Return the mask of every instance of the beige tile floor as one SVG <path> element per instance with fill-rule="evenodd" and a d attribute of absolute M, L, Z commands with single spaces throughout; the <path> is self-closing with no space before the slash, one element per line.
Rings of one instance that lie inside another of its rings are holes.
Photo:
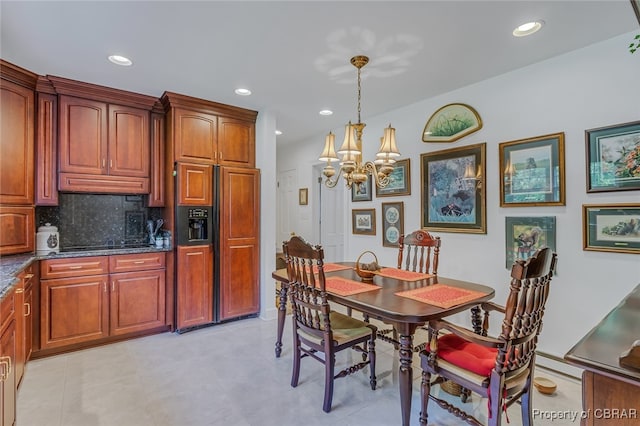
<path fill-rule="evenodd" d="M 295 389 L 290 386 L 291 362 L 291 326 L 287 318 L 282 358 L 274 357 L 276 321 L 254 318 L 219 325 L 183 334 L 166 333 L 32 361 L 28 365 L 18 396 L 17 426 L 202 426 L 339 425 L 343 426 L 376 425 L 384 426 L 401 424 L 397 376 L 398 362 L 391 345 L 381 342 L 377 346 L 378 389 L 371 391 L 368 385 L 368 369 L 336 381 L 332 412 L 322 412 L 323 366 L 310 359 L 303 360 L 299 386 Z M 535 374 L 550 378 L 558 384 L 558 391 L 550 397 L 534 392 L 533 408 L 545 413 L 580 411 L 580 382 L 539 368 Z M 414 360 L 414 383 L 412 402 L 412 424 L 418 424 L 420 370 L 417 354 Z M 447 415 L 434 404 L 430 404 L 429 425 L 459 425 L 460 421 Z M 471 403 L 461 404 L 459 398 L 451 397 L 452 401 L 486 419 L 486 400 L 474 394 Z M 579 421 L 553 420 L 546 414 L 534 418 L 534 425 L 578 425 Z M 519 405 L 513 405 L 508 412 L 512 425 L 521 425 Z M 344 364 L 352 355 L 341 352 L 337 363 Z M 431 392 L 444 393 L 436 386 Z"/>

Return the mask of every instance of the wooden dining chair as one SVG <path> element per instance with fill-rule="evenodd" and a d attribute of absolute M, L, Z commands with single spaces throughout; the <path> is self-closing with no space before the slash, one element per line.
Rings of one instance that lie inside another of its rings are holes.
<path fill-rule="evenodd" d="M 424 230 L 418 230 L 409 234 L 400 236 L 398 253 L 397 268 L 409 271 L 427 274 L 437 275 L 441 242 L 440 237 L 434 236 Z M 379 329 L 378 334 L 379 339 L 388 343 L 392 343 L 397 350 L 399 346 L 397 331 L 393 328 Z M 427 345 L 424 343 L 415 347 L 414 351 L 419 352 Z M 392 337 L 388 337 L 391 333 Z"/>
<path fill-rule="evenodd" d="M 441 242 L 440 237 L 433 236 L 428 232 L 424 230 L 418 230 L 406 235 L 400 236 L 399 245 L 397 268 L 415 272 L 437 275 Z"/>
<path fill-rule="evenodd" d="M 546 247 L 536 251 L 527 261 L 517 260 L 512 266 L 509 296 L 504 307 L 488 302 L 481 305 L 485 313 L 480 332 L 460 327 L 443 320 L 429 322 L 429 346 L 420 353 L 422 371 L 420 425 L 427 425 L 429 399 L 433 399 L 443 409 L 472 425 L 481 425 L 480 421 L 471 415 L 435 396 L 430 394 L 431 388 L 434 384 L 449 380 L 488 398 L 488 424 L 494 426 L 501 425 L 502 416 L 510 405 L 519 400 L 521 404 L 522 426 L 532 425 L 531 394 L 535 363 L 535 353 L 552 276 L 556 266 L 556 254 Z M 500 334 L 496 338 L 488 335 L 488 315 L 489 311 L 498 311 L 504 315 Z M 438 375 L 437 379 L 432 382 L 431 375 Z"/>
<path fill-rule="evenodd" d="M 323 410 L 330 413 L 333 395 L 334 379 L 344 377 L 354 373 L 369 365 L 369 382 L 372 390 L 376 389 L 375 360 L 375 343 L 377 327 L 332 310 L 327 299 L 323 263 L 324 253 L 321 245 L 312 246 L 300 237 L 295 236 L 283 244 L 283 252 L 287 263 L 288 285 L 288 294 L 292 305 L 293 327 L 293 367 L 291 386 L 297 388 L 302 358 L 310 357 L 324 364 L 325 368 L 325 385 Z M 336 353 L 351 348 L 363 354 L 363 361 L 335 373 Z"/>

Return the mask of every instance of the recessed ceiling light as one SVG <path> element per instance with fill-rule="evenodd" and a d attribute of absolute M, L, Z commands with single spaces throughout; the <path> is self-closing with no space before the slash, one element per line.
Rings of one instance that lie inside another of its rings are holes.
<path fill-rule="evenodd" d="M 333 111 L 326 109 L 319 111 L 319 114 L 325 116 L 329 116 L 333 114 Z"/>
<path fill-rule="evenodd" d="M 239 88 L 235 90 L 235 93 L 241 96 L 247 96 L 251 95 L 251 91 L 248 89 L 243 88 Z"/>
<path fill-rule="evenodd" d="M 538 31 L 544 25 L 544 21 L 540 20 L 536 21 L 533 21 L 525 23 L 519 26 L 513 30 L 513 35 L 517 37 L 521 37 L 530 35 Z"/>
<path fill-rule="evenodd" d="M 275 134 L 278 135 L 282 135 L 282 131 L 278 130 L 275 130 Z"/>
<path fill-rule="evenodd" d="M 117 65 L 124 66 L 130 66 L 132 65 L 132 61 L 128 58 L 123 56 L 117 55 L 110 55 L 108 58 L 109 61 Z"/>

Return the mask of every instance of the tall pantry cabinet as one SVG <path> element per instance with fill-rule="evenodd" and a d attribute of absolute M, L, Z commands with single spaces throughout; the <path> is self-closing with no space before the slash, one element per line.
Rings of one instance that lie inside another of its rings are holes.
<path fill-rule="evenodd" d="M 33 251 L 34 243 L 35 197 L 34 184 L 34 137 L 35 91 L 37 75 L 7 62 L 0 61 L 0 198 L 0 255 L 23 253 Z"/>
<path fill-rule="evenodd" d="M 181 329 L 256 314 L 259 310 L 259 260 L 260 172 L 255 167 L 255 123 L 257 112 L 165 91 L 161 99 L 166 113 L 166 168 L 175 172 L 166 174 L 165 187 L 166 204 L 164 225 L 176 234 L 175 207 L 179 205 L 200 206 L 213 206 L 215 218 L 213 233 L 213 254 L 207 245 L 178 247 L 174 264 L 176 273 L 175 306 L 176 329 Z M 196 255 L 205 260 L 200 267 L 199 280 L 213 280 L 213 286 L 208 282 L 197 282 L 187 266 Z"/>

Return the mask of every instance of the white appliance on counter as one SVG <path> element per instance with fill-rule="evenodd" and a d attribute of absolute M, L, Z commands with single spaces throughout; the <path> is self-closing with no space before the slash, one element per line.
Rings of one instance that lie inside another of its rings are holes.
<path fill-rule="evenodd" d="M 36 236 L 36 250 L 38 255 L 46 255 L 50 253 L 58 253 L 60 250 L 60 241 L 58 229 L 56 226 L 52 226 L 49 222 L 44 225 L 39 227 Z"/>

